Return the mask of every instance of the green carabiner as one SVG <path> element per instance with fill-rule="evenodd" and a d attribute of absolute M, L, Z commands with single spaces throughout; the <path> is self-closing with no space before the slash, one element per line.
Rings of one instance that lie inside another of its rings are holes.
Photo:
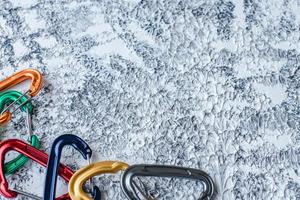
<path fill-rule="evenodd" d="M 27 113 L 28 117 L 27 119 L 28 121 L 28 131 L 30 135 L 28 143 L 29 142 L 33 147 L 38 148 L 40 148 L 40 142 L 37 136 L 31 134 L 32 132 L 31 119 L 31 115 L 33 111 L 33 106 L 29 100 L 21 93 L 16 91 L 7 91 L 5 92 L 1 92 L 0 95 L 0 113 L 3 114 L 3 110 L 5 110 L 6 106 L 14 102 L 19 105 L 22 105 L 21 108 L 22 111 Z M 24 166 L 24 165 L 29 159 L 25 156 L 20 154 L 15 158 L 9 162 L 5 163 L 4 172 L 7 175 L 12 174 L 19 169 Z"/>
<path fill-rule="evenodd" d="M 6 108 L 5 107 L 13 102 L 16 102 L 16 104 L 20 105 L 27 101 L 27 100 L 26 96 L 23 96 L 20 92 L 16 91 L 6 91 L 4 92 L 0 92 L 0 112 L 2 115 L 2 111 Z M 32 102 L 28 102 L 22 106 L 21 109 L 23 111 L 29 111 L 32 115 L 33 109 L 33 105 L 30 103 Z"/>

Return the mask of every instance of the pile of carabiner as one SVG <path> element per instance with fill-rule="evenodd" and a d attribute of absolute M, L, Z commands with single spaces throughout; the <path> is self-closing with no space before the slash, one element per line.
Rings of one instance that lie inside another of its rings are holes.
<path fill-rule="evenodd" d="M 27 130 L 30 136 L 28 143 L 18 139 L 8 139 L 0 143 L 0 167 L 1 171 L 0 176 L 0 194 L 7 198 L 15 198 L 19 194 L 34 199 L 55 200 L 65 200 L 69 199 L 76 200 L 98 200 L 102 197 L 100 190 L 97 186 L 93 186 L 93 190 L 85 190 L 85 183 L 90 180 L 95 176 L 107 173 L 116 173 L 124 170 L 120 182 L 122 190 L 127 198 L 131 200 L 147 199 L 152 200 L 156 198 L 142 190 L 136 180 L 141 180 L 137 177 L 164 177 L 193 179 L 202 183 L 204 188 L 200 199 L 211 199 L 214 194 L 214 183 L 212 179 L 208 174 L 201 170 L 174 166 L 158 165 L 150 165 L 142 164 L 129 166 L 128 164 L 118 161 L 103 161 L 91 164 L 74 172 L 67 166 L 60 163 L 61 154 L 63 147 L 67 145 L 72 146 L 81 153 L 84 159 L 89 160 L 92 155 L 92 151 L 88 144 L 82 139 L 75 135 L 67 134 L 59 136 L 53 142 L 49 156 L 41 150 L 40 142 L 37 136 L 32 133 L 32 122 L 31 117 L 33 109 L 31 98 L 37 95 L 42 88 L 43 78 L 41 73 L 34 69 L 27 69 L 19 72 L 4 80 L 0 81 L 0 125 L 3 126 L 9 122 L 14 112 L 20 108 L 22 111 L 27 113 Z M 15 173 L 19 169 L 30 159 L 33 160 L 46 168 L 44 194 L 43 198 L 27 193 L 15 188 L 11 190 L 5 176 Z M 57 176 L 59 175 L 68 183 L 68 193 L 55 199 Z M 26 80 L 31 80 L 30 89 L 23 93 L 16 91 L 9 91 L 7 90 Z M 6 153 L 10 151 L 16 151 L 21 154 L 9 162 L 4 163 Z M 10 108 L 15 108 L 11 112 Z"/>

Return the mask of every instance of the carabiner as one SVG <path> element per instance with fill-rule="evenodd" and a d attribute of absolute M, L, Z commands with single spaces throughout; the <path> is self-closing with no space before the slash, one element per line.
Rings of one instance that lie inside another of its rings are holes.
<path fill-rule="evenodd" d="M 21 105 L 21 110 L 26 112 L 30 112 L 31 115 L 33 111 L 33 107 L 31 103 L 27 101 L 29 100 L 19 92 L 15 91 L 6 91 L 0 93 L 0 114 L 1 112 L 0 119 L 0 125 L 6 124 L 10 120 L 12 116 L 10 112 L 3 112 L 7 104 L 8 105 L 12 103 L 12 102 L 16 102 L 16 104 Z"/>
<path fill-rule="evenodd" d="M 36 96 L 41 89 L 43 80 L 42 74 L 37 70 L 35 69 L 26 69 L 21 71 L 20 71 L 5 79 L 1 81 L 0 82 L 0 92 L 1 92 L 17 85 L 22 82 L 26 80 L 31 79 L 31 84 L 29 89 L 28 92 L 30 96 Z"/>
<path fill-rule="evenodd" d="M 31 79 L 31 84 L 29 90 L 26 91 L 20 98 L 29 94 L 30 97 L 26 100 L 28 101 L 34 96 L 36 96 L 41 89 L 42 87 L 43 79 L 42 75 L 38 70 L 32 69 L 26 69 L 16 73 L 9 77 L 1 81 L 0 82 L 0 92 L 2 92 L 10 88 L 15 86 L 20 83 L 26 80 Z M 3 114 L 2 119 L 3 117 L 4 122 L 8 122 L 10 120 L 11 114 L 7 113 L 8 109 L 13 105 L 15 104 L 17 100 L 12 103 L 6 107 L 2 114 Z M 18 107 L 20 107 L 28 102 L 25 102 Z M 12 112 L 13 113 L 16 109 Z"/>
<path fill-rule="evenodd" d="M 52 145 L 48 161 L 46 175 L 44 191 L 44 195 L 43 199 L 46 200 L 54 200 L 55 198 L 56 186 L 58 170 L 60 160 L 63 147 L 67 145 L 71 145 L 72 146 L 78 151 L 79 151 L 84 158 L 85 159 L 91 158 L 92 152 L 92 151 L 88 144 L 78 136 L 70 134 L 66 134 L 60 136 L 55 139 Z"/>
<path fill-rule="evenodd" d="M 17 156 L 17 157 L 10 161 L 6 163 L 5 164 L 4 169 L 4 173 L 7 175 L 13 174 L 14 173 L 19 169 L 23 167 L 26 163 L 27 161 L 28 163 L 29 158 L 21 154 Z M 32 135 L 30 138 L 30 145 L 38 149 L 40 148 L 40 142 L 36 135 Z"/>
<path fill-rule="evenodd" d="M 0 171 L 1 169 L 0 176 L 0 194 L 7 198 L 13 198 L 17 197 L 18 194 L 22 194 L 16 191 L 9 189 L 9 185 L 7 181 L 3 172 L 4 170 L 4 162 L 6 153 L 10 151 L 16 151 L 26 156 L 45 167 L 47 166 L 48 156 L 47 154 L 31 146 L 20 140 L 16 139 L 11 139 L 3 141 L 0 144 Z M 73 171 L 68 167 L 62 164 L 60 164 L 59 169 L 59 174 L 64 180 L 69 181 L 73 174 Z M 70 198 L 66 198 L 68 194 L 66 194 L 56 199 L 62 200 L 63 199 L 68 199 Z"/>
<path fill-rule="evenodd" d="M 69 194 L 72 200 L 92 200 L 92 199 L 89 195 L 84 192 L 83 187 L 86 181 L 93 177 L 94 176 L 100 175 L 106 173 L 117 173 L 118 171 L 127 169 L 129 165 L 123 162 L 113 161 L 101 161 L 103 162 L 94 163 L 87 166 L 77 171 L 76 172 L 72 177 L 69 183 Z"/>
<path fill-rule="evenodd" d="M 214 193 L 215 188 L 214 187 L 214 183 L 211 177 L 205 172 L 201 170 L 174 166 L 152 165 L 144 165 L 133 165 L 128 168 L 123 174 L 121 180 L 121 185 L 122 189 L 126 196 L 130 200 L 141 200 L 134 186 L 137 186 L 133 182 L 133 178 L 140 176 L 157 177 L 184 178 L 188 179 L 199 180 L 203 182 L 205 187 L 205 191 L 203 193 L 202 197 L 199 198 L 202 200 L 207 200 L 211 199 Z M 70 185 L 73 178 L 73 176 L 70 181 Z M 74 175 L 75 176 L 76 172 Z M 72 198 L 71 194 L 70 195 Z"/>
<path fill-rule="evenodd" d="M 29 102 L 27 103 L 21 107 L 22 111 L 27 113 L 27 128 L 29 136 L 29 140 L 30 144 L 36 148 L 40 148 L 40 143 L 37 136 L 36 135 L 32 135 L 32 128 L 31 123 L 32 125 L 31 118 L 31 114 L 33 110 L 33 105 Z M 24 166 L 24 164 L 28 161 L 28 157 L 25 156 L 21 154 L 9 162 L 5 163 L 4 172 L 7 175 L 12 174 L 20 168 Z M 8 104 L 17 99 L 23 95 L 19 92 L 15 91 L 5 91 L 7 92 L 0 93 L 0 112 L 4 109 L 6 104 Z M 26 97 L 22 97 L 24 98 L 20 98 L 17 102 L 18 104 L 22 104 L 22 102 L 27 100 Z"/>

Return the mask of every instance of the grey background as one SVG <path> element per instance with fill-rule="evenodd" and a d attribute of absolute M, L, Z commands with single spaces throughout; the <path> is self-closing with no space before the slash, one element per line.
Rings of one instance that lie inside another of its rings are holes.
<path fill-rule="evenodd" d="M 145 163 L 171 164 L 204 169 L 214 178 L 218 190 L 217 199 L 300 199 L 299 111 L 300 50 L 300 0 L 261 1 L 257 0 L 207 1 L 191 0 L 187 1 L 171 0 L 160 1 L 140 0 L 65 1 L 23 0 L 2 0 L 0 4 L 0 79 L 4 78 L 21 69 L 37 68 L 45 75 L 44 89 L 33 101 L 36 108 L 34 115 L 34 132 L 42 140 L 42 149 L 48 152 L 54 138 L 65 133 L 73 133 L 85 139 L 94 150 L 93 160 L 121 160 L 130 164 Z M 160 190 L 160 199 L 196 199 L 201 191 L 201 185 L 193 183 L 159 180 L 157 185 L 150 181 L 150 188 Z M 10 184 L 42 196 L 45 169 L 33 163 L 28 163 L 25 168 L 9 178 Z M 118 184 L 119 174 L 115 176 L 103 176 L 95 178 L 95 183 L 101 188 L 107 190 L 108 199 L 124 199 Z M 26 139 L 26 132 L 20 112 L 1 135 L 1 139 L 16 137 Z M 66 147 L 61 161 L 76 169 L 86 165 L 86 161 L 76 151 Z M 68 190 L 66 186 L 62 181 L 58 189 L 59 195 Z"/>

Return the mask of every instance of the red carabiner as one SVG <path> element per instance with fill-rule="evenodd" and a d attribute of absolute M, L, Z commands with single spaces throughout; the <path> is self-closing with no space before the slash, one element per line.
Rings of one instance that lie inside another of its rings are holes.
<path fill-rule="evenodd" d="M 8 140 L 2 141 L 0 144 L 0 171 L 1 169 L 0 176 L 0 194 L 7 198 L 13 198 L 17 197 L 18 193 L 9 189 L 9 185 L 4 174 L 3 170 L 4 168 L 5 154 L 10 151 L 16 151 L 26 156 L 45 167 L 47 166 L 48 156 L 47 154 L 39 150 L 20 140 L 16 139 L 10 139 Z M 59 169 L 59 174 L 64 180 L 69 181 L 71 178 L 74 172 L 68 167 L 62 164 L 60 164 Z M 58 200 L 71 200 L 68 194 L 65 194 L 55 199 Z"/>

